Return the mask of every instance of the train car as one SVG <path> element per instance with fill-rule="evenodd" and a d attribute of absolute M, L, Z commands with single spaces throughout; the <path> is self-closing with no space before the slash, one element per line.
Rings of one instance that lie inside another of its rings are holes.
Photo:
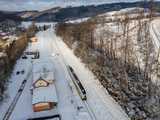
<path fill-rule="evenodd" d="M 87 100 L 86 92 L 82 84 L 77 76 L 74 71 L 72 67 L 70 66 L 68 66 L 68 69 L 73 82 L 76 87 L 79 94 L 82 100 Z"/>

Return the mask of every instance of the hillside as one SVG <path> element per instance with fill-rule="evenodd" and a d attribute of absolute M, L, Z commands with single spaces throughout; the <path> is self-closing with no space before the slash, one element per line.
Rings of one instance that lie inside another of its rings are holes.
<path fill-rule="evenodd" d="M 149 3 L 139 2 L 120 2 L 122 3 L 118 3 L 104 4 L 98 5 L 80 6 L 75 6 L 77 7 L 72 6 L 63 8 L 59 7 L 51 8 L 46 10 L 40 11 L 27 11 L 15 12 L 17 11 L 11 12 L 5 12 L 1 11 L 0 14 L 0 21 L 7 20 L 5 19 L 21 20 L 30 21 L 47 22 L 63 22 L 68 20 L 72 20 L 80 18 L 91 17 L 98 16 L 96 15 L 101 14 L 112 11 L 118 11 L 121 9 L 129 8 L 138 7 L 148 8 L 150 6 Z M 155 10 L 159 11 L 160 2 L 156 2 L 155 5 Z"/>
<path fill-rule="evenodd" d="M 160 96 L 159 91 L 160 91 L 158 83 L 159 83 L 159 52 L 157 53 L 153 43 L 154 41 L 150 33 L 150 23 L 151 19 L 143 18 L 146 13 L 140 12 L 137 14 L 124 14 L 129 11 L 129 9 L 125 9 L 118 12 L 112 12 L 97 16 L 96 18 L 80 23 L 61 23 L 57 25 L 57 35 L 59 35 L 68 46 L 68 47 L 72 49 L 75 55 L 80 58 L 83 63 L 85 63 L 86 67 L 90 69 L 109 93 L 119 104 L 132 120 L 159 120 L 160 118 L 159 114 L 160 108 L 159 100 Z M 107 23 L 108 19 L 117 20 L 116 22 L 111 22 Z M 107 14 L 111 15 L 112 18 L 108 17 Z M 136 19 L 132 19 L 133 16 L 137 18 Z"/>
<path fill-rule="evenodd" d="M 22 19 L 19 15 L 18 17 L 16 12 L 8 12 L 0 11 L 0 22 L 4 21 L 8 19 L 16 21 L 21 21 Z"/>
<path fill-rule="evenodd" d="M 61 22 L 69 20 L 78 19 L 78 18 L 91 17 L 95 16 L 99 14 L 105 13 L 111 11 L 117 11 L 124 8 L 136 7 L 140 7 L 143 6 L 143 2 L 135 2 L 133 3 L 118 3 L 106 4 L 100 5 L 94 6 L 96 5 L 84 6 L 74 7 L 60 8 L 55 12 L 53 12 L 53 9 L 40 12 L 35 16 L 32 16 L 26 19 L 27 20 L 32 20 L 42 22 L 50 21 Z"/>

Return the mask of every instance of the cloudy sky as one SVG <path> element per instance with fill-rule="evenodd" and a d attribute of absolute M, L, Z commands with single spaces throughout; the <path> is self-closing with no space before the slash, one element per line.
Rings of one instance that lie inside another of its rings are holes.
<path fill-rule="evenodd" d="M 134 1 L 138 1 L 136 0 L 0 0 L 0 10 L 18 11 L 23 10 L 42 10 L 53 7 L 57 6 L 61 6 L 61 7 L 73 5 L 76 6 L 81 5 L 98 4 L 114 2 L 121 2 Z"/>

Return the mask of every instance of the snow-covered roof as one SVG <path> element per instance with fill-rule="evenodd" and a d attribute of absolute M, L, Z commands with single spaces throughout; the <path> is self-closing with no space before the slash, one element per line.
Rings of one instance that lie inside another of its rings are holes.
<path fill-rule="evenodd" d="M 1 37 L 2 36 L 6 36 L 8 34 L 4 32 L 0 32 Z"/>
<path fill-rule="evenodd" d="M 79 19 L 66 21 L 66 23 L 79 23 L 87 21 L 87 20 L 91 18 L 89 17 L 85 17 L 87 18 L 81 18 Z"/>
<path fill-rule="evenodd" d="M 54 80 L 55 76 L 54 78 L 54 72 L 46 72 L 44 73 L 41 72 L 37 73 L 33 73 L 33 83 L 35 83 L 39 78 L 40 80 L 40 78 L 44 80 L 49 81 L 53 80 L 54 82 L 55 78 Z"/>
<path fill-rule="evenodd" d="M 5 36 L 1 38 L 4 39 L 2 40 L 9 39 L 9 36 Z"/>
<path fill-rule="evenodd" d="M 52 84 L 46 87 L 42 87 L 34 89 L 33 89 L 32 104 L 35 104 L 45 102 L 56 102 L 57 104 L 58 101 L 57 96 L 56 89 L 54 84 Z"/>
<path fill-rule="evenodd" d="M 43 71 L 47 72 L 51 72 L 52 71 L 53 72 L 54 71 L 53 64 L 50 64 L 52 63 L 45 61 L 47 62 L 41 62 L 33 63 L 33 73 L 36 73 L 45 72 Z"/>

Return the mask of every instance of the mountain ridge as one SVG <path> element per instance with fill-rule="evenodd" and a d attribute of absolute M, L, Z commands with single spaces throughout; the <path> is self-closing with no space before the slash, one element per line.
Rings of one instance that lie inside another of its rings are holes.
<path fill-rule="evenodd" d="M 20 12 L 12 11 L 4 11 L 6 12 L 1 11 L 0 13 L 0 19 L 2 15 L 1 14 L 2 13 L 11 13 L 15 15 L 25 21 L 30 21 L 47 22 L 63 22 L 68 20 L 72 20 L 80 18 L 91 17 L 93 17 L 99 14 L 101 14 L 112 11 L 118 11 L 121 9 L 136 7 L 140 7 L 147 8 L 149 7 L 149 2 L 143 3 L 145 2 L 122 2 L 118 3 L 113 3 L 97 5 L 82 6 L 70 7 L 72 6 L 64 8 L 58 7 L 56 7 L 41 11 L 18 11 Z M 156 7 L 160 8 L 160 2 L 156 1 L 158 2 L 155 3 Z M 2 21 L 1 19 L 0 20 L 1 21 Z"/>

